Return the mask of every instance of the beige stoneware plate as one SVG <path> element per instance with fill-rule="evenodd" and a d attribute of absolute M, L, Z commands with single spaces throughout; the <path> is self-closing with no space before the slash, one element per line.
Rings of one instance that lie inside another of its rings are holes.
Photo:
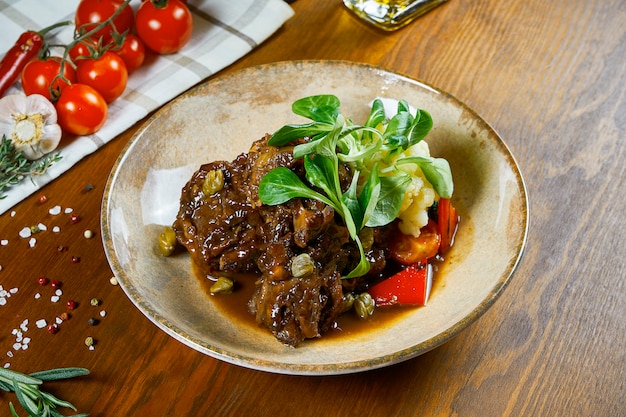
<path fill-rule="evenodd" d="M 160 329 L 190 347 L 220 360 L 250 368 L 278 373 L 304 375 L 344 374 L 382 367 L 409 359 L 433 349 L 456 335 L 479 317 L 493 304 L 509 281 L 520 259 L 526 240 L 529 213 L 525 185 L 514 158 L 494 130 L 472 110 L 448 94 L 428 85 L 377 67 L 340 61 L 293 61 L 258 66 L 211 79 L 164 106 L 139 129 L 120 156 L 112 171 L 104 194 L 102 212 L 102 233 L 108 260 L 123 289 L 132 302 Z M 193 272 L 190 259 L 186 254 L 167 258 L 160 256 L 156 248 L 157 237 L 164 225 L 171 225 L 177 212 L 181 187 L 202 163 L 220 159 L 231 160 L 237 155 L 248 150 L 253 141 L 285 124 L 304 121 L 291 113 L 291 103 L 303 96 L 334 93 L 341 101 L 343 114 L 362 123 L 367 117 L 371 100 L 377 97 L 406 99 L 412 106 L 429 110 L 434 120 L 434 128 L 426 139 L 434 156 L 448 158 L 455 181 L 453 201 L 462 218 L 455 245 L 435 280 L 433 292 L 427 306 L 403 313 L 385 326 L 372 326 L 371 330 L 308 341 L 298 348 L 289 348 L 280 343 L 266 330 L 249 323 L 234 320 L 214 304 Z"/>

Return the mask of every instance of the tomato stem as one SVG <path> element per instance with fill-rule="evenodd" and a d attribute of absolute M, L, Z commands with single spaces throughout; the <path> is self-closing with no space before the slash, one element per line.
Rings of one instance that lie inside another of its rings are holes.
<path fill-rule="evenodd" d="M 63 21 L 54 24 L 42 29 L 39 31 L 37 31 L 38 34 L 43 37 L 48 33 L 53 30 L 59 27 L 66 26 L 73 24 L 73 22 L 71 21 Z"/>

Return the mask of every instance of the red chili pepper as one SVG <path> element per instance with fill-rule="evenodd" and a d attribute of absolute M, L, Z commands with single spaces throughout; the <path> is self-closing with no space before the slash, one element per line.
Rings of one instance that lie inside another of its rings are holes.
<path fill-rule="evenodd" d="M 426 305 L 429 297 L 432 284 L 432 267 L 424 261 L 409 266 L 385 280 L 370 287 L 368 291 L 374 300 L 377 306 L 386 306 L 398 304 L 403 305 Z"/>
<path fill-rule="evenodd" d="M 7 53 L 0 62 L 0 97 L 15 83 L 20 75 L 23 68 L 29 61 L 37 56 L 43 45 L 43 38 L 39 33 L 32 31 L 27 31 L 22 34 L 14 45 Z"/>
<path fill-rule="evenodd" d="M 5 55 L 0 62 L 0 97 L 17 81 L 25 65 L 31 60 L 36 57 L 43 47 L 45 34 L 58 27 L 73 24 L 69 20 L 63 22 L 57 23 L 45 28 L 38 32 L 33 31 L 29 31 L 22 33 L 14 45 Z"/>

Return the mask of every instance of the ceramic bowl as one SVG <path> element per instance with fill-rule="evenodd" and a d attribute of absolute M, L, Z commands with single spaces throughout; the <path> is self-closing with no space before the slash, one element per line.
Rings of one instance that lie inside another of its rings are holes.
<path fill-rule="evenodd" d="M 161 108 L 133 136 L 114 166 L 104 193 L 102 216 L 102 233 L 108 260 L 123 290 L 142 313 L 163 331 L 192 348 L 223 361 L 254 369 L 285 374 L 312 375 L 352 373 L 394 364 L 427 352 L 453 337 L 482 315 L 496 300 L 512 277 L 525 245 L 529 217 L 527 196 L 522 176 L 512 155 L 498 134 L 472 110 L 450 95 L 432 86 L 374 66 L 338 61 L 291 61 L 258 66 L 218 76 L 198 86 Z M 342 114 L 363 122 L 369 113 L 369 103 L 376 97 L 404 99 L 414 106 L 429 111 L 434 119 L 434 128 L 426 139 L 434 156 L 446 158 L 450 163 L 455 183 L 453 202 L 462 218 L 454 247 L 436 277 L 428 306 L 405 311 L 384 325 L 372 326 L 367 330 L 307 341 L 295 349 L 279 343 L 266 329 L 257 327 L 251 315 L 249 321 L 234 319 L 214 302 L 195 275 L 188 254 L 163 258 L 156 248 L 157 237 L 164 225 L 171 225 L 177 212 L 181 188 L 200 165 L 213 160 L 230 160 L 248 149 L 253 141 L 285 124 L 303 122 L 291 112 L 291 103 L 303 96 L 334 93 L 342 102 Z"/>

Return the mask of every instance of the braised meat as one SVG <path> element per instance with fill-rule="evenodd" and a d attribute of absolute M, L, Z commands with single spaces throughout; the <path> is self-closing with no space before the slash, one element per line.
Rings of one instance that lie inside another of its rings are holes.
<path fill-rule="evenodd" d="M 349 233 L 331 207 L 314 200 L 294 199 L 277 206 L 262 205 L 258 197 L 258 186 L 264 175 L 275 167 L 285 166 L 303 178 L 302 162 L 293 160 L 291 147 L 278 148 L 267 145 L 268 135 L 253 143 L 249 152 L 240 155 L 233 162 L 217 161 L 202 165 L 182 190 L 180 210 L 173 226 L 179 242 L 186 247 L 198 268 L 209 277 L 232 273 L 256 273 L 255 291 L 249 303 L 249 309 L 259 324 L 266 327 L 283 343 L 296 346 L 305 339 L 317 337 L 334 326 L 344 304 L 344 291 L 358 285 L 358 280 L 342 280 L 342 273 L 347 273 L 358 261 L 359 252 L 349 237 Z M 385 264 L 385 252 L 378 243 L 380 231 L 372 232 L 368 256 L 375 272 L 383 269 Z"/>

